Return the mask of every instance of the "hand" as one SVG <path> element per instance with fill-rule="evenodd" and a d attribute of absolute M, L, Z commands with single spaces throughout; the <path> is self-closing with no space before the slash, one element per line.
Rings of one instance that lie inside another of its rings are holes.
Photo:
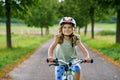
<path fill-rule="evenodd" d="M 53 57 L 49 57 L 47 58 L 48 62 L 53 62 L 54 60 L 54 58 Z"/>
<path fill-rule="evenodd" d="M 89 58 L 85 58 L 85 59 L 87 63 L 91 63 L 91 60 L 93 59 Z"/>

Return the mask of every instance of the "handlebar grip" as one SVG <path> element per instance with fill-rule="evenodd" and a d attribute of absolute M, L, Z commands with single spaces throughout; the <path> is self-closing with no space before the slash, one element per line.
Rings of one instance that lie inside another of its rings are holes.
<path fill-rule="evenodd" d="M 91 59 L 90 63 L 93 63 L 93 59 Z M 83 62 L 88 62 L 85 60 L 83 60 Z"/>
<path fill-rule="evenodd" d="M 52 61 L 55 63 L 59 62 L 58 61 L 58 58 L 57 58 Z"/>
<path fill-rule="evenodd" d="M 57 58 L 52 61 L 52 62 L 56 63 L 58 60 Z M 49 63 L 50 62 L 47 58 L 46 62 Z"/>
<path fill-rule="evenodd" d="M 49 63 L 49 60 L 47 58 L 46 62 Z"/>
<path fill-rule="evenodd" d="M 91 63 L 93 63 L 93 59 L 91 59 Z"/>

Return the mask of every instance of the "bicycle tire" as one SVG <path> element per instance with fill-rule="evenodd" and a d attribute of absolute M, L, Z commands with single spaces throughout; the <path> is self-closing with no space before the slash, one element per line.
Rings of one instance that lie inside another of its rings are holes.
<path fill-rule="evenodd" d="M 73 75 L 68 75 L 67 80 L 74 80 L 74 79 Z"/>

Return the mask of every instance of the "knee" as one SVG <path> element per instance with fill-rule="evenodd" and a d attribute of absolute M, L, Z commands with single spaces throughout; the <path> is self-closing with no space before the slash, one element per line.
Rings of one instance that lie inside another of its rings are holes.
<path fill-rule="evenodd" d="M 81 67 L 79 65 L 76 65 L 72 66 L 73 73 L 74 72 L 80 72 L 81 71 Z"/>

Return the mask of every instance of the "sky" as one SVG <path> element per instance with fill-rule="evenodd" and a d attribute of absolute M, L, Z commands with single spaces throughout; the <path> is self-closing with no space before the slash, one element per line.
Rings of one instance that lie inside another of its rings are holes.
<path fill-rule="evenodd" d="M 59 0 L 59 2 L 63 1 L 65 0 Z"/>

